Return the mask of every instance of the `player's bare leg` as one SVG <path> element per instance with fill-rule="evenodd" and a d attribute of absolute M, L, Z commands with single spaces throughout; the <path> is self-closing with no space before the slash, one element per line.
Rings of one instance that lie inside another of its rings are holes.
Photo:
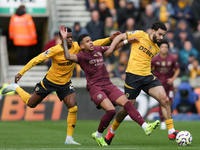
<path fill-rule="evenodd" d="M 29 99 L 27 105 L 28 106 L 31 108 L 35 108 L 39 103 L 42 103 L 40 102 L 44 99 L 42 98 L 34 92 L 30 98 Z M 24 93 L 18 93 L 19 95 L 22 99 L 23 101 L 24 97 L 23 99 Z"/>
<path fill-rule="evenodd" d="M 157 87 L 153 87 L 149 89 L 149 95 L 156 99 L 159 103 L 160 103 L 163 116 L 165 119 L 166 124 L 167 126 L 168 132 L 168 136 L 170 140 L 174 140 L 175 139 L 177 134 L 180 131 L 176 131 L 174 128 L 172 116 L 171 112 L 171 108 L 169 98 L 168 98 L 164 89 L 163 86 L 155 86 Z"/>
<path fill-rule="evenodd" d="M 161 108 L 163 116 L 166 120 L 171 118 L 172 114 L 171 116 L 171 111 L 169 99 L 166 94 L 165 90 L 164 90 L 163 86 L 155 86 L 157 87 L 153 87 L 149 89 L 149 95 L 156 99 L 161 105 Z"/>
<path fill-rule="evenodd" d="M 33 108 L 37 106 L 43 99 L 43 98 L 38 95 L 34 92 L 32 96 L 27 92 L 22 89 L 17 83 L 12 82 L 12 83 L 5 87 L 4 88 L 2 91 L 2 94 L 5 94 L 11 91 L 16 91 L 24 103 L 31 108 Z"/>
<path fill-rule="evenodd" d="M 65 144 L 77 145 L 81 145 L 81 144 L 74 141 L 72 136 L 73 134 L 77 119 L 77 109 L 78 111 L 77 105 L 77 101 L 76 94 L 74 93 L 72 93 L 68 95 L 63 99 L 63 101 L 67 107 L 68 108 L 68 112 L 67 123 L 68 124 L 67 129 L 67 134 L 65 142 Z"/>

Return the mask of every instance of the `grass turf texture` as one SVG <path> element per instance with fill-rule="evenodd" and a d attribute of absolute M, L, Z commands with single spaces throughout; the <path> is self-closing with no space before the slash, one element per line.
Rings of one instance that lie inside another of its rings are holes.
<path fill-rule="evenodd" d="M 159 128 L 154 131 L 151 136 L 146 136 L 144 132 L 140 126 L 134 122 L 130 121 L 124 121 L 119 128 L 110 146 L 106 147 L 102 147 L 98 146 L 96 142 L 92 139 L 91 134 L 96 131 L 99 123 L 96 119 L 95 121 L 88 120 L 86 121 L 77 121 L 77 123 L 73 137 L 74 137 L 75 141 L 79 142 L 83 145 L 63 145 L 66 137 L 66 131 L 67 125 L 66 121 L 0 121 L 0 149 L 8 149 L 12 150 L 16 149 L 23 150 L 54 150 L 52 149 L 58 150 L 62 149 L 71 150 L 96 150 L 100 149 L 113 150 L 152 150 L 173 150 L 177 149 L 182 150 L 186 149 L 195 150 L 200 150 L 200 121 L 176 122 L 174 123 L 177 130 L 188 130 L 192 134 L 193 140 L 192 145 L 188 146 L 180 146 L 174 141 L 170 141 L 167 136 L 167 130 L 160 130 Z M 107 129 L 106 129 L 103 136 L 105 136 Z"/>

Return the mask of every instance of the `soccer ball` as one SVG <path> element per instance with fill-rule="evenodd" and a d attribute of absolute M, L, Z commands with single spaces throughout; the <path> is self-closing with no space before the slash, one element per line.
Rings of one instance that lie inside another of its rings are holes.
<path fill-rule="evenodd" d="M 176 141 L 178 145 L 183 146 L 187 146 L 191 144 L 192 142 L 192 135 L 187 131 L 180 131 L 176 136 Z"/>

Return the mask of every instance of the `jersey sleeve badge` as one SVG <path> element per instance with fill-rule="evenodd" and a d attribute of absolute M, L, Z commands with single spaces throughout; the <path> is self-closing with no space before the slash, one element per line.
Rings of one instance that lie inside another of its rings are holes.
<path fill-rule="evenodd" d="M 46 50 L 43 54 L 45 57 L 48 53 L 49 55 L 50 50 L 49 48 L 48 50 Z"/>
<path fill-rule="evenodd" d="M 137 32 L 137 30 L 130 32 L 128 32 L 129 35 L 133 34 Z"/>

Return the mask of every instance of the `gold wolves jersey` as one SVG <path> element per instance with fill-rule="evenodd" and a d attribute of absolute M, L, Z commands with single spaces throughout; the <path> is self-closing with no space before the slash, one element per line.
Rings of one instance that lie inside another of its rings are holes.
<path fill-rule="evenodd" d="M 160 50 L 158 46 L 150 40 L 149 36 L 150 35 L 145 32 L 141 30 L 138 30 L 134 31 L 125 33 L 127 34 L 127 38 L 129 39 L 133 37 L 137 38 L 139 41 L 139 43 L 132 43 L 131 47 L 131 51 L 126 71 L 128 73 L 136 74 L 137 75 L 144 76 L 151 75 L 151 60 Z"/>
<path fill-rule="evenodd" d="M 47 59 L 52 58 L 52 64 L 49 70 L 46 75 L 46 78 L 51 82 L 55 84 L 63 85 L 70 81 L 71 76 L 72 77 L 74 66 L 75 68 L 75 63 L 73 63 L 69 60 L 66 60 L 64 56 L 64 53 L 63 48 L 61 44 L 59 44 L 55 46 L 42 53 L 35 57 L 27 63 L 19 73 L 20 75 L 24 75 L 25 72 L 34 66 L 43 61 Z M 70 49 L 69 50 L 69 54 L 77 54 L 81 49 L 78 44 L 77 42 L 72 42 L 72 45 Z M 105 39 L 94 41 L 93 45 L 106 45 L 110 42 L 109 38 L 105 38 Z"/>

